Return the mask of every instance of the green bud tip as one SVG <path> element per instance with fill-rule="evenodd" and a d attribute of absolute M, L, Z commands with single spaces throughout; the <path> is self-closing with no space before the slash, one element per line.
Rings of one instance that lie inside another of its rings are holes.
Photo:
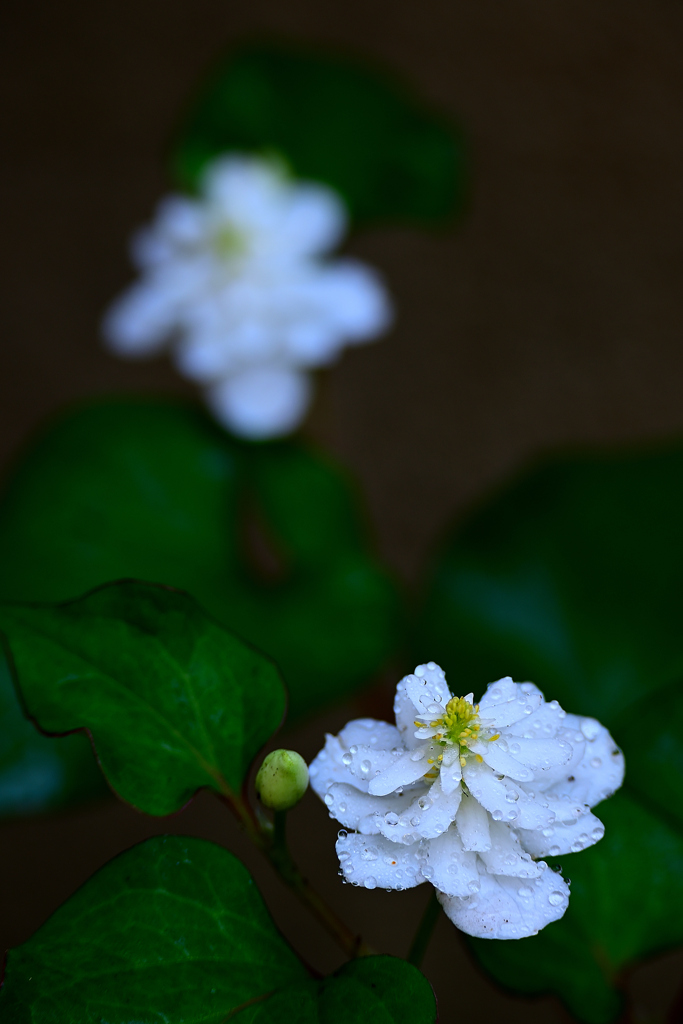
<path fill-rule="evenodd" d="M 256 776 L 255 785 L 257 796 L 265 806 L 277 811 L 288 810 L 297 804 L 305 793 L 309 783 L 308 769 L 305 761 L 297 752 L 283 749 L 279 749 L 267 754 Z"/>

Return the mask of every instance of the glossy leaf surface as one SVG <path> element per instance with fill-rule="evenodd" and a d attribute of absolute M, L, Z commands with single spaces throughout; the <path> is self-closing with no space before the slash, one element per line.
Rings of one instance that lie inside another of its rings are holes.
<path fill-rule="evenodd" d="M 148 584 L 128 582 L 106 586 L 68 604 L 39 606 L 0 605 L 0 628 L 6 639 L 27 711 L 47 733 L 62 733 L 81 728 L 90 732 L 101 767 L 113 789 L 124 799 L 147 813 L 164 816 L 181 808 L 201 786 L 229 796 L 240 791 L 252 759 L 280 724 L 285 709 L 285 693 L 278 671 L 270 661 L 231 634 L 211 618 L 187 594 Z"/>
<path fill-rule="evenodd" d="M 226 150 L 281 156 L 297 176 L 326 182 L 342 194 L 355 221 L 380 219 L 433 221 L 452 215 L 462 203 L 464 187 L 463 145 L 457 130 L 421 108 L 406 89 L 347 59 L 273 47 L 262 47 L 239 51 L 218 67 L 196 101 L 176 145 L 172 165 L 182 185 L 194 186 L 206 162 Z"/>
<path fill-rule="evenodd" d="M 169 836 L 153 838 L 118 856 L 85 884 L 27 943 L 9 953 L 0 1001 L 0 1013 L 14 1024 L 53 1024 L 56 1019 L 80 1024 L 101 1019 L 110 1024 L 158 1024 L 215 1024 L 233 1018 L 243 1024 L 293 1021 L 332 1024 L 398 1024 L 406 1019 L 405 1008 L 409 1005 L 411 1024 L 434 1024 L 435 1001 L 427 980 L 411 965 L 389 957 L 365 958 L 348 964 L 328 979 L 313 981 L 275 927 L 247 870 L 224 848 L 197 838 Z"/>
<path fill-rule="evenodd" d="M 477 954 L 493 974 L 516 989 L 559 991 L 579 1018 L 597 1024 L 612 1019 L 618 1008 L 616 986 L 621 969 L 653 951 L 683 942 L 683 790 L 679 783 L 683 757 L 683 642 L 681 635 L 683 556 L 683 450 L 670 448 L 658 451 L 562 459 L 531 472 L 500 493 L 449 538 L 439 556 L 424 609 L 416 651 L 416 660 L 435 659 L 445 668 L 453 687 L 479 695 L 490 681 L 508 674 L 519 680 L 531 679 L 568 711 L 596 717 L 607 726 L 627 757 L 624 791 L 596 809 L 607 825 L 606 837 L 595 848 L 561 859 L 573 882 L 569 910 L 563 920 L 520 944 L 475 943 Z M 529 947 L 528 969 L 523 967 L 524 948 Z"/>

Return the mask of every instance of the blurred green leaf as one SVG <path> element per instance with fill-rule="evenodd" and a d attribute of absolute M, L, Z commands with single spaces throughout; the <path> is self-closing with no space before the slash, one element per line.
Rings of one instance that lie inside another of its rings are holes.
<path fill-rule="evenodd" d="M 683 790 L 680 785 L 683 756 L 683 645 L 681 634 L 683 555 L 683 449 L 672 447 L 663 450 L 559 459 L 529 473 L 494 497 L 448 538 L 439 555 L 422 612 L 415 652 L 418 660 L 434 659 L 444 666 L 455 689 L 482 691 L 488 682 L 504 675 L 536 682 L 549 699 L 557 699 L 567 711 L 600 718 L 624 750 L 627 765 L 624 791 L 596 811 L 607 825 L 606 837 L 596 847 L 561 860 L 574 882 L 566 918 L 523 943 L 473 943 L 478 958 L 505 984 L 527 991 L 553 990 L 561 994 L 581 1020 L 601 1024 L 618 1012 L 616 988 L 623 967 L 660 948 L 683 942 Z"/>
<path fill-rule="evenodd" d="M 429 984 L 415 967 L 390 957 L 371 957 L 351 962 L 326 980 L 313 981 L 275 927 L 247 870 L 227 850 L 201 839 L 169 836 L 152 838 L 117 857 L 90 879 L 27 943 L 9 953 L 3 987 L 0 993 L 0 1013 L 14 1024 L 52 1024 L 57 1021 L 105 1021 L 110 1024 L 156 1024 L 162 1019 L 168 1024 L 217 1024 L 233 1018 L 243 1024 L 291 1021 L 314 1024 L 323 1020 L 332 1024 L 398 1024 L 405 1021 L 406 1006 L 410 1006 L 410 1024 L 434 1024 L 436 1004 Z"/>
<path fill-rule="evenodd" d="M 113 579 L 136 578 L 167 584 L 188 591 L 227 627 L 273 658 L 282 670 L 290 696 L 290 718 L 309 712 L 368 682 L 396 647 L 398 632 L 398 600 L 393 584 L 371 555 L 355 491 L 339 469 L 294 441 L 254 445 L 231 438 L 196 407 L 178 403 L 133 401 L 109 401 L 72 412 L 46 432 L 19 465 L 0 503 L 0 601 L 64 601 Z"/>
<path fill-rule="evenodd" d="M 228 797 L 240 792 L 252 759 L 279 726 L 285 710 L 285 692 L 275 665 L 209 618 L 189 595 L 158 586 L 130 581 L 106 586 L 70 603 L 50 606 L 0 605 L 0 629 L 6 638 L 27 710 L 45 731 L 57 734 L 86 728 L 93 740 L 100 765 L 112 788 L 125 800 L 149 814 L 164 815 L 178 811 L 200 787 L 208 787 Z"/>
<path fill-rule="evenodd" d="M 6 817 L 60 809 L 68 804 L 104 795 L 108 790 L 97 767 L 88 737 L 79 734 L 56 738 L 47 737 L 40 733 L 24 715 L 17 699 L 7 662 L 0 652 L 0 816 Z"/>
<path fill-rule="evenodd" d="M 182 186 L 195 186 L 205 164 L 223 151 L 280 154 L 298 177 L 323 181 L 343 194 L 355 221 L 383 219 L 437 221 L 452 215 L 462 206 L 465 180 L 463 144 L 458 130 L 427 111 L 402 86 L 348 59 L 273 46 L 244 49 L 221 63 L 198 96 L 176 144 L 171 164 Z"/>

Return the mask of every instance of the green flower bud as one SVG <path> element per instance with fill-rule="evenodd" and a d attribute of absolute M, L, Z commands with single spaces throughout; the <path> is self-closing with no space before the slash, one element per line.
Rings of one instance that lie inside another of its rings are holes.
<path fill-rule="evenodd" d="M 257 796 L 264 805 L 277 811 L 287 810 L 296 805 L 305 793 L 309 783 L 308 769 L 305 761 L 297 752 L 283 749 L 279 749 L 267 754 L 256 776 L 255 785 Z"/>

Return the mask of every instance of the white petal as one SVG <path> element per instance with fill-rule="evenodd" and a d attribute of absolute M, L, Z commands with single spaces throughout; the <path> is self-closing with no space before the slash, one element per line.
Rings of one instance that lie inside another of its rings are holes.
<path fill-rule="evenodd" d="M 129 357 L 142 357 L 157 352 L 163 347 L 172 331 L 178 327 L 178 309 L 166 289 L 144 281 L 133 285 L 109 307 L 102 321 L 102 336 L 108 348 L 117 354 Z"/>
<path fill-rule="evenodd" d="M 385 797 L 376 797 L 360 790 L 348 783 L 333 783 L 325 795 L 324 800 L 330 814 L 345 827 L 353 829 L 365 834 L 376 834 L 381 831 L 380 823 L 384 821 L 386 815 L 393 811 L 399 815 L 408 808 L 413 799 L 411 793 L 399 796 L 395 794 Z"/>
<path fill-rule="evenodd" d="M 426 880 L 421 871 L 425 857 L 421 843 L 403 847 L 380 836 L 368 837 L 353 833 L 338 839 L 336 849 L 344 875 L 347 880 L 368 888 L 380 887 L 401 890 L 420 884 Z"/>
<path fill-rule="evenodd" d="M 300 424 L 308 408 L 312 395 L 311 382 L 306 374 L 284 367 L 264 366 L 245 370 L 208 387 L 205 393 L 207 403 L 218 420 L 237 434 L 252 439 L 261 439 L 280 436 L 291 432 Z"/>
<path fill-rule="evenodd" d="M 463 778 L 473 796 L 490 812 L 494 820 L 504 820 L 521 827 L 543 829 L 554 823 L 555 811 L 550 809 L 541 797 L 532 792 L 528 792 L 512 780 L 500 778 L 487 764 L 477 762 L 474 758 L 468 757 L 463 772 Z"/>
<path fill-rule="evenodd" d="M 482 713 L 498 706 L 517 699 L 518 695 L 518 686 L 509 675 L 489 684 L 484 694 L 479 702 L 480 709 Z"/>
<path fill-rule="evenodd" d="M 549 792 L 560 795 L 568 795 L 576 802 L 594 806 L 602 800 L 608 797 L 622 784 L 624 775 L 624 758 L 607 729 L 594 719 L 568 715 L 569 723 L 584 735 L 585 743 L 581 759 L 578 764 L 569 766 L 561 779 L 555 782 Z"/>
<path fill-rule="evenodd" d="M 416 841 L 421 838 L 431 839 L 445 833 L 455 818 L 460 804 L 462 793 L 461 787 L 448 794 L 443 793 L 438 779 L 428 790 L 421 789 L 416 797 L 414 792 L 412 802 L 406 811 L 395 821 L 396 814 L 384 818 L 380 825 L 380 832 L 392 841 L 408 843 Z"/>
<path fill-rule="evenodd" d="M 444 793 L 449 794 L 461 786 L 462 774 L 462 770 L 459 758 L 459 748 L 447 748 L 445 752 L 440 772 L 440 783 Z"/>
<path fill-rule="evenodd" d="M 404 753 L 403 748 L 391 750 L 379 749 L 367 744 L 352 744 L 347 754 L 342 757 L 349 771 L 354 777 L 365 780 L 369 780 L 388 768 Z"/>
<path fill-rule="evenodd" d="M 447 684 L 443 670 L 433 662 L 418 666 L 413 674 L 407 675 L 402 681 L 406 693 L 414 705 L 414 713 L 421 715 L 442 714 L 445 706 L 451 698 L 451 694 Z"/>
<path fill-rule="evenodd" d="M 409 751 L 423 744 L 415 735 L 416 729 L 415 723 L 416 709 L 406 690 L 405 683 L 405 677 L 397 686 L 393 707 L 398 731 L 401 737 L 401 743 Z"/>
<path fill-rule="evenodd" d="M 536 772 L 534 780 L 528 788 L 540 793 L 550 790 L 558 783 L 563 783 L 570 777 L 574 775 L 574 769 L 581 761 L 584 755 L 585 743 L 583 739 L 577 741 L 578 734 L 575 730 L 562 727 L 558 731 L 554 740 L 569 744 L 571 751 L 569 759 L 562 763 L 542 766 L 540 770 Z"/>
<path fill-rule="evenodd" d="M 481 851 L 488 850 L 492 844 L 489 831 L 489 815 L 482 805 L 472 796 L 464 795 L 456 819 L 456 825 L 464 849 L 471 851 Z"/>
<path fill-rule="evenodd" d="M 479 874 L 476 854 L 465 850 L 456 830 L 451 827 L 447 832 L 429 842 L 427 848 L 427 863 L 422 869 L 423 873 L 439 891 L 451 896 L 468 896 L 478 891 L 480 887 Z"/>
<path fill-rule="evenodd" d="M 535 878 L 541 874 L 542 868 L 531 859 L 529 852 L 525 851 L 518 838 L 509 825 L 491 820 L 489 824 L 491 841 L 490 849 L 481 853 L 480 856 L 490 874 L 526 878 Z M 528 835 L 540 835 L 540 833 L 532 832 Z"/>
<path fill-rule="evenodd" d="M 319 752 L 309 767 L 309 776 L 311 786 L 318 795 L 323 798 L 332 784 L 338 782 L 348 783 L 363 791 L 367 791 L 367 782 L 353 779 L 342 759 L 347 750 L 346 746 L 338 737 L 327 734 L 324 748 Z"/>
<path fill-rule="evenodd" d="M 565 824 L 559 821 L 540 832 L 519 829 L 519 838 L 522 845 L 533 857 L 554 856 L 578 852 L 596 843 L 603 837 L 605 830 L 601 821 L 588 810 L 571 823 Z"/>
<path fill-rule="evenodd" d="M 334 323 L 347 341 L 354 343 L 370 340 L 385 332 L 389 327 L 393 318 L 393 312 L 388 294 L 379 275 L 374 270 L 358 261 L 338 260 L 322 270 L 319 280 L 319 302 L 326 312 L 326 316 Z"/>
<path fill-rule="evenodd" d="M 419 779 L 429 772 L 439 752 L 432 744 L 425 744 L 420 747 L 408 752 L 394 761 L 392 765 L 370 780 L 369 791 L 376 795 L 386 795 Z"/>
<path fill-rule="evenodd" d="M 510 677 L 506 677 L 490 685 L 479 703 L 481 719 L 496 729 L 504 728 L 531 715 L 542 703 L 541 691 L 524 689 L 522 684 L 515 684 Z"/>
<path fill-rule="evenodd" d="M 450 897 L 437 893 L 439 900 L 448 916 L 458 928 L 470 935 L 483 938 L 516 939 L 536 934 L 541 929 L 564 914 L 568 904 L 569 890 L 565 880 L 548 868 L 538 878 L 526 880 L 482 873 L 480 877 L 481 887 L 478 894 L 465 898 Z"/>
<path fill-rule="evenodd" d="M 278 228 L 289 251 L 298 255 L 311 255 L 321 253 L 334 247 L 341 241 L 347 226 L 347 219 L 344 205 L 339 195 L 331 189 L 322 185 L 306 182 L 290 187 L 288 199 L 283 210 L 282 219 Z"/>
<path fill-rule="evenodd" d="M 368 718 L 351 720 L 339 733 L 339 739 L 347 751 L 353 745 L 367 745 L 374 748 L 388 750 L 402 747 L 399 731 L 393 726 L 385 722 Z"/>
<path fill-rule="evenodd" d="M 161 199 L 157 206 L 154 227 L 154 231 L 163 239 L 177 246 L 195 246 L 202 243 L 206 238 L 206 221 L 204 205 L 200 201 L 185 196 L 174 194 L 169 194 Z"/>
<path fill-rule="evenodd" d="M 526 734 L 531 737 L 540 738 L 548 738 L 556 735 L 558 729 L 566 726 L 566 714 L 557 701 L 553 700 L 547 703 L 543 702 L 536 710 L 509 726 L 507 732 L 518 735 Z M 541 693 L 534 686 L 528 693 Z M 523 686 L 530 686 L 533 684 L 520 684 Z"/>
<path fill-rule="evenodd" d="M 534 773 L 531 769 L 523 765 L 498 745 L 497 741 L 491 742 L 484 740 L 469 743 L 469 748 L 474 754 L 479 754 L 490 767 L 495 771 L 518 781 L 533 781 Z"/>

